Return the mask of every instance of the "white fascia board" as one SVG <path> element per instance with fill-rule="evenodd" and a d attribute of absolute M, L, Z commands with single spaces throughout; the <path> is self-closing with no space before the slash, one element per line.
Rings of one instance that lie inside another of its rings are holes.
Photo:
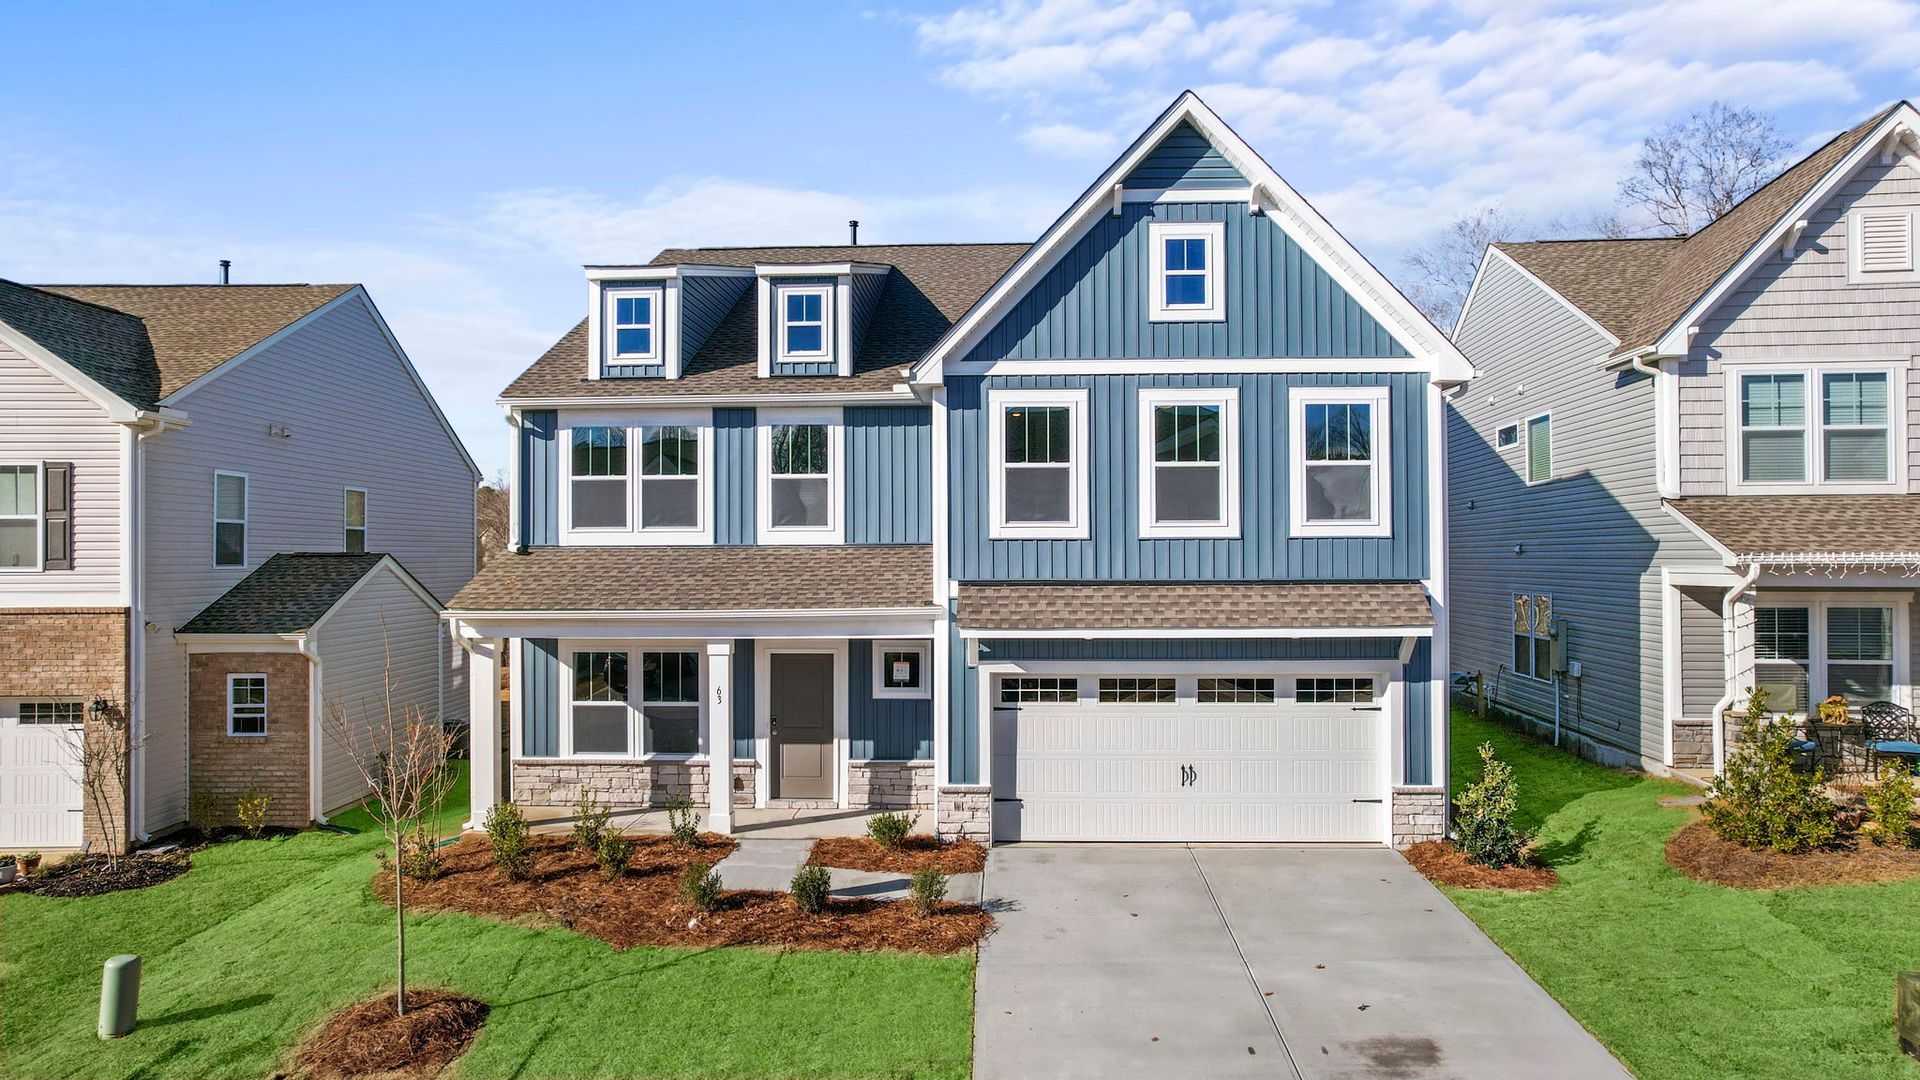
<path fill-rule="evenodd" d="M 588 281 L 654 281 L 680 278 L 686 276 L 719 276 L 754 277 L 754 269 L 747 267 L 706 264 L 648 264 L 644 265 L 588 265 L 583 268 Z"/>
<path fill-rule="evenodd" d="M 1840 187 L 1863 166 L 1869 156 L 1879 153 L 1886 140 L 1898 129 L 1920 129 L 1920 112 L 1905 103 L 1866 136 L 1758 239 L 1732 268 L 1722 275 L 1655 341 L 1654 350 L 1661 355 L 1685 356 L 1689 349 L 1689 328 L 1696 327 L 1766 259 L 1778 251 L 1797 222 L 1810 218 L 1813 212 L 1835 195 Z"/>
<path fill-rule="evenodd" d="M 1112 212 L 1112 187 L 1130 173 L 1182 121 L 1190 123 L 1259 189 L 1267 195 L 1268 213 L 1279 227 L 1348 289 L 1350 295 L 1417 357 L 1428 361 L 1435 381 L 1447 384 L 1469 381 L 1475 372 L 1465 358 L 1403 294 L 1190 89 L 1181 94 L 948 332 L 914 368 L 914 382 L 940 381 L 943 365 L 972 347 L 1036 280 L 1055 264 L 1103 214 Z"/>
<path fill-rule="evenodd" d="M 708 611 L 702 612 L 443 612 L 460 638 L 511 637 L 714 639 L 930 638 L 936 634 L 943 610 L 932 607 L 808 612 L 777 611 L 763 612 Z"/>
<path fill-rule="evenodd" d="M 1299 638 L 1304 639 L 1432 637 L 1434 627 L 1347 627 L 1317 628 L 1256 627 L 1216 628 L 1053 628 L 985 629 L 960 626 L 956 629 L 962 637 L 973 639 L 1128 639 L 1155 638 L 1175 639 L 1210 638 Z"/>
<path fill-rule="evenodd" d="M 798 408 L 869 404 L 912 404 L 919 399 L 905 384 L 898 384 L 892 390 L 831 393 L 692 394 L 572 397 L 539 397 L 498 399 L 495 405 L 512 410 L 590 407 L 769 407 L 789 406 Z"/>
<path fill-rule="evenodd" d="M 110 420 L 119 423 L 135 422 L 146 413 L 40 345 L 37 341 L 0 320 L 0 340 L 62 381 L 106 411 Z"/>
<path fill-rule="evenodd" d="M 283 634 L 273 633 L 249 634 L 196 634 L 176 633 L 176 637 L 188 654 L 219 653 L 302 653 L 307 639 L 306 633 Z"/>
<path fill-rule="evenodd" d="M 750 271 L 764 277 L 815 276 L 839 276 L 860 273 L 886 273 L 891 268 L 884 264 L 856 262 L 833 262 L 828 263 L 756 264 Z"/>
<path fill-rule="evenodd" d="M 542 611 L 442 609 L 446 618 L 464 621 L 514 619 L 575 619 L 599 621 L 612 619 L 639 622 L 698 619 L 723 621 L 734 620 L 773 619 L 804 621 L 856 617 L 896 617 L 935 618 L 943 611 L 937 605 L 890 608 L 810 609 L 777 609 L 575 610 L 558 609 Z"/>
<path fill-rule="evenodd" d="M 1432 369 L 1431 361 L 1411 358 L 1280 357 L 1235 359 L 1197 359 L 1192 362 L 1194 371 L 1210 374 L 1314 374 L 1344 372 L 1372 374 L 1427 372 Z M 947 375 L 1163 375 L 1169 370 L 1169 359 L 1116 359 L 1045 360 L 953 361 L 944 366 Z M 914 384 L 917 389 L 940 384 L 923 382 Z"/>

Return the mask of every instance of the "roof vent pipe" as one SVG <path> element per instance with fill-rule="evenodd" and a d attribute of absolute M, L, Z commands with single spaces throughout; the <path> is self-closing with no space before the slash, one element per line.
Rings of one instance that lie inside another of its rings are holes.
<path fill-rule="evenodd" d="M 850 242 L 851 246 L 858 246 L 858 231 L 860 222 L 856 219 L 849 221 L 850 231 L 851 235 Z"/>
<path fill-rule="evenodd" d="M 219 262 L 219 285 L 228 285 L 230 282 L 230 276 L 231 260 L 222 258 Z"/>

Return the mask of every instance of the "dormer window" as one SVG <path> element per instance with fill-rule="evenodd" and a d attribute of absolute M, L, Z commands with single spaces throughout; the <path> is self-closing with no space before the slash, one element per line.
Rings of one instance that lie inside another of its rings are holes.
<path fill-rule="evenodd" d="M 606 291 L 607 361 L 608 365 L 658 363 L 660 358 L 662 290 L 655 288 L 628 288 L 608 287 Z"/>
<path fill-rule="evenodd" d="M 1224 222 L 1155 222 L 1148 225 L 1150 277 L 1150 321 L 1222 321 L 1225 317 L 1225 300 L 1221 267 L 1225 227 Z"/>
<path fill-rule="evenodd" d="M 780 360 L 824 358 L 828 352 L 827 310 L 829 289 L 823 286 L 800 288 L 794 287 L 782 288 L 779 307 L 780 323 L 777 333 Z"/>

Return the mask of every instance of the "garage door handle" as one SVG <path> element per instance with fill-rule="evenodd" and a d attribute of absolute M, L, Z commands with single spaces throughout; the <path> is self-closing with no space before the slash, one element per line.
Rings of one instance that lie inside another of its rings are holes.
<path fill-rule="evenodd" d="M 1384 800 L 1380 798 L 1357 798 L 1349 800 L 1354 803 L 1359 803 L 1380 804 Z"/>
<path fill-rule="evenodd" d="M 1364 711 L 1377 712 L 1382 711 L 1382 707 L 1378 706 L 1355 706 L 1351 711 Z"/>

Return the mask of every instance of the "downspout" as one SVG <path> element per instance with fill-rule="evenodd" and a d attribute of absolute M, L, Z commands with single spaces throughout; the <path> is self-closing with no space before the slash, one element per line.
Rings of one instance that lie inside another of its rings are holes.
<path fill-rule="evenodd" d="M 1727 641 L 1726 692 L 1715 704 L 1711 715 L 1713 743 L 1714 775 L 1719 776 L 1724 768 L 1726 753 L 1724 723 L 1724 713 L 1732 704 L 1738 693 L 1734 678 L 1738 652 L 1736 631 L 1733 625 L 1733 612 L 1739 598 L 1756 583 L 1762 567 L 1756 562 L 1735 586 L 1730 588 L 1722 604 L 1723 631 Z"/>
<path fill-rule="evenodd" d="M 323 719 L 321 673 L 321 663 L 313 633 L 289 635 L 299 654 L 308 661 L 309 761 L 309 785 L 310 817 L 317 824 L 328 824 L 322 804 L 324 800 L 321 790 L 322 774 L 322 729 Z"/>
<path fill-rule="evenodd" d="M 1648 357 L 1655 355 L 1650 347 L 1629 355 L 1627 359 L 1630 370 L 1649 377 L 1654 400 L 1656 431 L 1655 477 L 1657 494 L 1662 498 L 1678 497 L 1678 488 L 1669 481 L 1672 474 L 1669 449 L 1674 421 L 1666 406 L 1662 386 L 1662 373 L 1657 363 L 1648 364 Z"/>
<path fill-rule="evenodd" d="M 123 536 L 123 569 L 129 613 L 128 638 L 128 735 L 129 739 L 126 816 L 129 840 L 146 841 L 152 834 L 146 829 L 145 782 L 144 778 L 146 719 L 144 700 L 146 660 L 146 576 L 144 572 L 145 493 L 143 444 L 169 430 L 176 422 L 165 409 L 141 413 L 136 423 L 151 425 L 142 430 L 127 426 Z"/>

